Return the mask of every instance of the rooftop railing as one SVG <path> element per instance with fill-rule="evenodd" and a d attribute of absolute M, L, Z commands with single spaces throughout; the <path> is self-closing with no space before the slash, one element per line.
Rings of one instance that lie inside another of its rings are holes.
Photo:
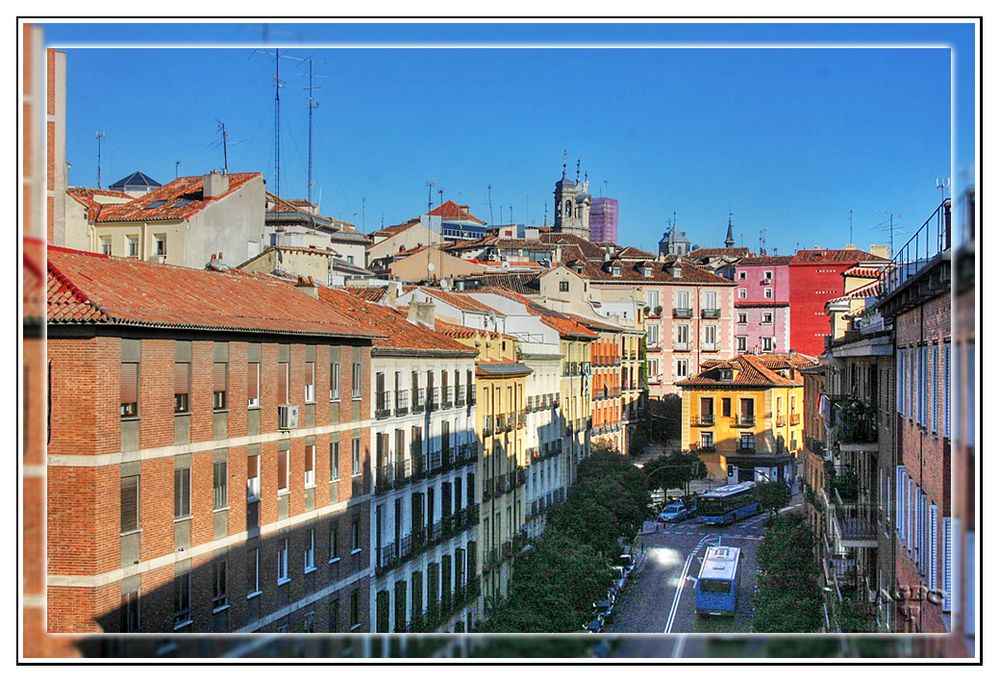
<path fill-rule="evenodd" d="M 930 216 L 894 256 L 891 262 L 881 273 L 881 296 L 885 297 L 903 285 L 911 278 L 920 272 L 940 254 L 951 248 L 951 198 L 943 200 Z"/>

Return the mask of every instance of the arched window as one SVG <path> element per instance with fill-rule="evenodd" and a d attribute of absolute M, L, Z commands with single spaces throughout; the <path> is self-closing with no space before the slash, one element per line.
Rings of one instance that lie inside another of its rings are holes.
<path fill-rule="evenodd" d="M 565 203 L 564 215 L 567 217 L 572 217 L 573 215 L 572 204 L 571 200 L 566 200 Z"/>

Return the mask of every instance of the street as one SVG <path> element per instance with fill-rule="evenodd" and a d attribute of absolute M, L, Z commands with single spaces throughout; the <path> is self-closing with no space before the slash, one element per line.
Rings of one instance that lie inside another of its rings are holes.
<path fill-rule="evenodd" d="M 640 537 L 645 551 L 629 587 L 619 599 L 613 622 L 606 631 L 615 633 L 685 633 L 746 632 L 750 630 L 752 612 L 751 607 L 756 569 L 756 549 L 763 537 L 766 514 L 760 514 L 725 527 L 714 527 L 691 520 L 673 524 L 662 524 L 659 531 L 655 523 L 647 521 L 645 531 Z M 695 598 L 694 585 L 707 547 L 719 544 L 741 548 L 741 582 L 735 617 L 699 617 L 695 615 Z"/>

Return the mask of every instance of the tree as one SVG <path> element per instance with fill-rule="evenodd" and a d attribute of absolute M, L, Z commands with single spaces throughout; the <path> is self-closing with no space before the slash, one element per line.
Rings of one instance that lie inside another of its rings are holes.
<path fill-rule="evenodd" d="M 820 574 L 813 555 L 813 536 L 802 515 L 792 514 L 776 517 L 769 521 L 763 542 L 757 552 L 758 571 L 757 588 L 753 600 L 754 612 L 753 631 L 776 633 L 808 633 L 820 631 L 823 624 L 823 596 L 818 579 Z"/>
<path fill-rule="evenodd" d="M 756 492 L 757 498 L 762 508 L 770 511 L 772 518 L 776 515 L 779 510 L 786 506 L 791 499 L 791 494 L 786 483 L 779 481 L 769 481 L 764 483 L 759 483 L 756 487 Z"/>
<path fill-rule="evenodd" d="M 707 477 L 707 469 L 696 453 L 678 453 L 670 456 L 662 456 L 646 464 L 643 469 L 646 474 L 647 487 L 649 491 L 679 489 L 686 490 L 690 481 Z"/>

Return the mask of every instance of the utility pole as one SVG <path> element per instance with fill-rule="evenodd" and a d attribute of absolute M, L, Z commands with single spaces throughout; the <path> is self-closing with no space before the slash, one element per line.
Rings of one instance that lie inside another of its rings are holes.
<path fill-rule="evenodd" d="M 228 131 L 226 130 L 224 122 L 219 121 L 218 129 L 221 134 L 221 144 L 223 149 L 224 155 L 223 174 L 228 174 Z"/>
<path fill-rule="evenodd" d="M 97 185 L 98 189 L 102 189 L 102 175 L 101 171 L 102 155 L 102 143 L 106 136 L 106 132 L 102 130 L 96 131 L 96 138 L 98 143 L 97 166 Z"/>
<path fill-rule="evenodd" d="M 311 205 L 312 195 L 312 191 L 314 186 L 313 175 L 313 130 L 314 110 L 318 108 L 320 103 L 314 96 L 314 91 L 320 89 L 320 86 L 315 86 L 313 82 L 314 77 L 313 70 L 313 61 L 310 57 L 308 61 L 308 85 L 305 89 L 308 93 L 307 108 L 308 106 L 308 141 L 307 164 L 307 200 Z M 317 74 L 317 78 L 322 77 Z"/>
<path fill-rule="evenodd" d="M 180 160 L 176 160 L 175 163 L 175 181 L 179 176 L 179 165 L 181 162 Z"/>
<path fill-rule="evenodd" d="M 491 195 L 491 185 L 488 185 L 488 198 L 490 217 L 490 224 L 491 226 L 495 224 L 494 222 L 492 202 Z"/>
<path fill-rule="evenodd" d="M 274 57 L 275 63 L 274 79 L 275 83 L 275 126 L 274 130 L 275 160 L 274 194 L 280 197 L 280 171 L 281 167 L 280 154 L 280 112 L 281 108 L 280 103 L 280 94 L 281 88 L 285 85 L 280 78 L 280 59 L 287 59 L 298 62 L 302 62 L 306 60 L 287 55 L 276 48 L 273 52 L 264 50 L 255 50 L 253 54 L 262 54 Z"/>

